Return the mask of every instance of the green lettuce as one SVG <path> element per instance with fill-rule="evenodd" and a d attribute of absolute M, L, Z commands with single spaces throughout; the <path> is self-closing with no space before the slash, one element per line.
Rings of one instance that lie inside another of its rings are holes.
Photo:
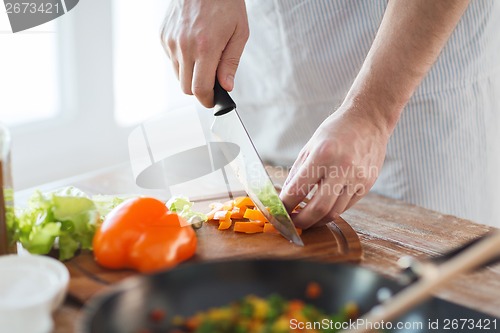
<path fill-rule="evenodd" d="M 255 188 L 254 191 L 257 197 L 262 203 L 266 207 L 269 209 L 270 213 L 274 216 L 280 216 L 280 215 L 288 217 L 288 214 L 272 183 L 269 183 L 264 186 L 259 188 Z"/>
<path fill-rule="evenodd" d="M 100 221 L 100 216 L 96 204 L 82 191 L 74 187 L 66 187 L 55 191 L 44 193 L 37 191 L 31 196 L 25 209 L 17 210 L 14 222 L 10 233 L 14 236 L 14 240 L 20 242 L 27 251 L 34 254 L 48 254 L 57 243 L 59 250 L 59 260 L 66 260 L 72 258 L 78 249 L 92 249 L 92 242 L 94 234 Z"/>
<path fill-rule="evenodd" d="M 108 215 L 110 211 L 123 202 L 128 199 L 136 197 L 137 196 L 125 196 L 105 195 L 93 195 L 91 198 L 95 205 L 102 220 Z"/>
<path fill-rule="evenodd" d="M 166 205 L 169 210 L 176 213 L 183 218 L 190 224 L 195 228 L 200 228 L 202 225 L 202 223 L 207 221 L 208 217 L 204 213 L 193 211 L 192 207 L 194 203 L 189 200 L 189 198 L 182 196 L 175 196 L 167 201 Z"/>

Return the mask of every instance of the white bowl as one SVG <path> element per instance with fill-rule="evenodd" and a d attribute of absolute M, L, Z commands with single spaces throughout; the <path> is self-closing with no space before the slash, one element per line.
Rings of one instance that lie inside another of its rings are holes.
<path fill-rule="evenodd" d="M 52 331 L 53 327 L 52 312 L 62 304 L 66 294 L 69 282 L 69 273 L 66 267 L 59 261 L 50 257 L 34 255 L 9 255 L 0 257 L 0 328 L 1 332 L 18 333 L 47 333 Z"/>

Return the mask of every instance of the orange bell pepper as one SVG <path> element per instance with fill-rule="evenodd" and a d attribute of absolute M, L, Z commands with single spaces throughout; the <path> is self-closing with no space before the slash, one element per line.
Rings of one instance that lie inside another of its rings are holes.
<path fill-rule="evenodd" d="M 219 223 L 218 230 L 226 230 L 230 228 L 232 224 L 232 220 L 230 219 L 226 219 L 228 220 L 221 220 Z"/>
<path fill-rule="evenodd" d="M 231 212 L 231 218 L 236 219 L 242 219 L 245 211 L 246 211 L 247 208 L 245 207 L 233 207 L 232 211 Z"/>
<path fill-rule="evenodd" d="M 141 272 L 152 272 L 173 267 L 193 256 L 196 251 L 197 239 L 194 230 L 177 214 L 169 211 L 163 202 L 153 198 L 145 197 L 140 197 L 127 200 L 119 205 L 109 213 L 103 223 L 97 230 L 93 240 L 94 257 L 101 266 L 114 269 L 127 268 L 135 269 Z"/>
<path fill-rule="evenodd" d="M 232 229 L 236 232 L 251 233 L 262 233 L 263 231 L 263 223 L 259 222 L 235 222 L 234 225 L 234 229 Z"/>
<path fill-rule="evenodd" d="M 241 208 L 244 207 L 254 207 L 255 205 L 251 199 L 247 196 L 243 197 L 238 197 L 234 199 L 234 206 L 237 207 Z"/>
<path fill-rule="evenodd" d="M 270 223 L 265 223 L 263 230 L 264 233 L 271 233 L 280 234 L 278 230 Z"/>
<path fill-rule="evenodd" d="M 262 212 L 257 209 L 247 209 L 244 214 L 243 217 L 254 221 L 268 222 L 267 218 L 266 218 Z"/>

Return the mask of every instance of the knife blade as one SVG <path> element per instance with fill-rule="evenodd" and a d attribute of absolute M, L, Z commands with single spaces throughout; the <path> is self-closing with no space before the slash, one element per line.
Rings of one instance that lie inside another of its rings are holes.
<path fill-rule="evenodd" d="M 215 138 L 221 143 L 221 149 L 224 154 L 231 154 L 229 144 L 237 144 L 240 148 L 240 154 L 229 163 L 235 174 L 250 198 L 273 226 L 288 240 L 299 246 L 304 246 L 303 242 L 299 235 L 264 166 L 242 122 L 236 109 L 236 104 L 229 95 L 220 85 L 216 79 L 214 90 L 214 99 L 215 103 L 214 112 L 215 119 L 212 125 L 211 130 Z M 227 142 L 228 148 L 223 144 Z"/>

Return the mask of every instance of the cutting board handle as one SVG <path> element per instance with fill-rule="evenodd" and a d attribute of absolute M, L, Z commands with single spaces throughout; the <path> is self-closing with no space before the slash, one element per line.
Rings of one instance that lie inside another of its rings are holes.
<path fill-rule="evenodd" d="M 220 116 L 225 114 L 235 109 L 236 105 L 235 103 L 226 90 L 223 89 L 220 85 L 216 77 L 214 88 L 214 104 L 215 102 L 214 111 L 214 116 Z"/>

